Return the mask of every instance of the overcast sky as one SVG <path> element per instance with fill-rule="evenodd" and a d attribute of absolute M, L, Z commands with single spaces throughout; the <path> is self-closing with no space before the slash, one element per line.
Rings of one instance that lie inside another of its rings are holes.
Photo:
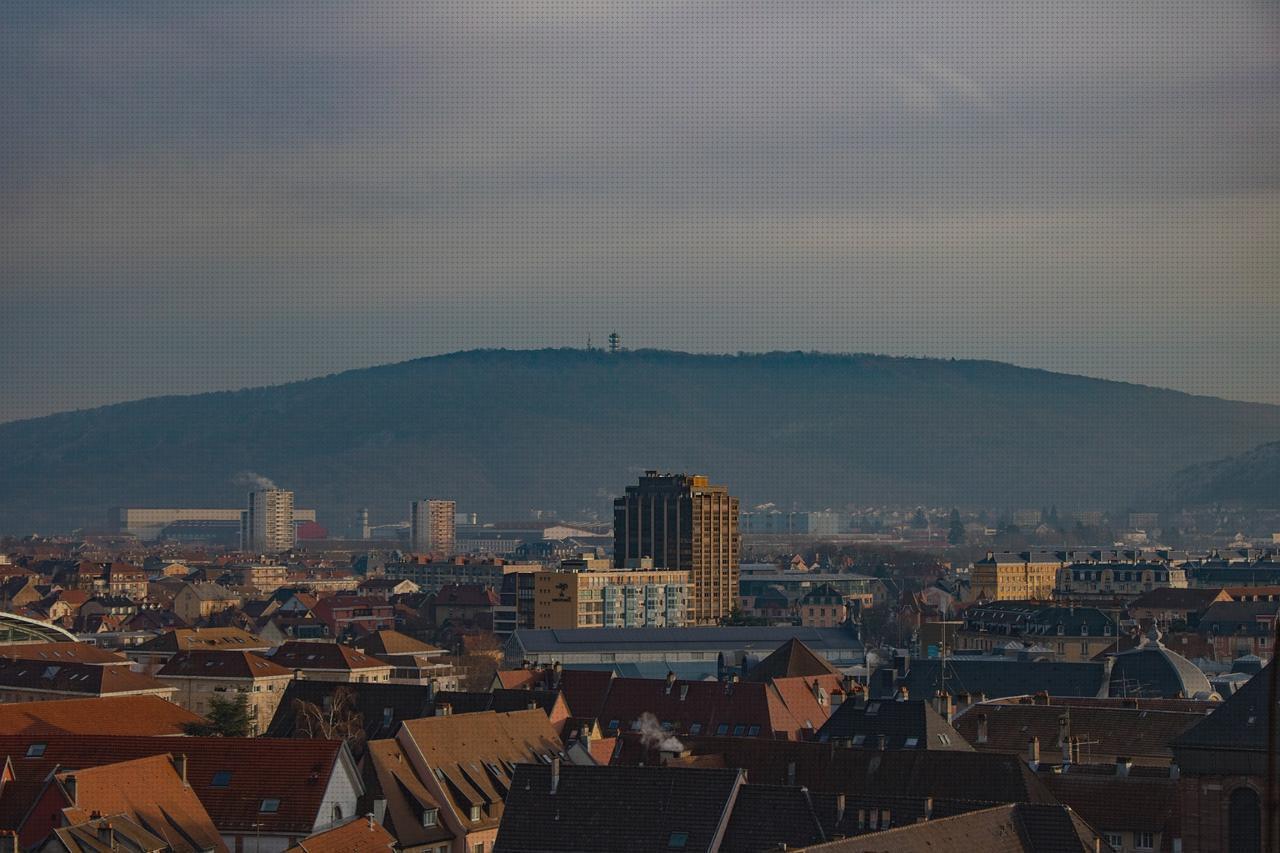
<path fill-rule="evenodd" d="M 429 2 L 255 3 L 13 3 L 0 6 L 0 309 L 1 420 L 156 394 L 258 385 L 475 346 L 577 346 L 619 330 L 626 345 L 713 351 L 807 349 L 982 358 L 1280 404 L 1280 5 L 1274 0 L 694 0 L 433 0 Z"/>

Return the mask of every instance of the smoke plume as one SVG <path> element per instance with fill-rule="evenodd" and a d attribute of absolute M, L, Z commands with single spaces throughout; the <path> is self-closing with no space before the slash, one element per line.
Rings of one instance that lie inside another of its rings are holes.
<path fill-rule="evenodd" d="M 648 748 L 655 748 L 661 751 L 680 752 L 685 748 L 682 743 L 673 735 L 663 729 L 655 716 L 651 713 L 645 712 L 639 717 L 641 742 Z"/>
<path fill-rule="evenodd" d="M 257 490 L 277 489 L 278 487 L 276 483 L 270 479 L 256 472 L 250 471 L 241 471 L 236 474 L 233 480 L 238 486 L 247 487 Z"/>

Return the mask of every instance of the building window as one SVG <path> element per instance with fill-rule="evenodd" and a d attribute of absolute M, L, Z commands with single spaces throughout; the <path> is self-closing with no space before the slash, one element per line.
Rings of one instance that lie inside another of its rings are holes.
<path fill-rule="evenodd" d="M 343 819 L 343 811 L 340 804 L 334 803 L 332 810 L 332 818 L 335 823 Z"/>
<path fill-rule="evenodd" d="M 422 823 L 424 827 L 433 827 L 437 825 L 438 821 L 438 809 L 425 809 L 422 816 Z"/>
<path fill-rule="evenodd" d="M 214 773 L 211 782 L 211 787 L 216 788 L 225 788 L 229 787 L 231 781 L 232 775 L 231 771 L 225 770 L 219 770 Z"/>
<path fill-rule="evenodd" d="M 472 849 L 473 853 L 484 853 L 485 848 L 483 842 L 477 842 Z"/>
<path fill-rule="evenodd" d="M 700 734 L 702 729 L 702 724 L 695 722 L 690 725 L 689 732 L 690 734 L 695 736 Z"/>
<path fill-rule="evenodd" d="M 723 736 L 727 734 L 729 727 L 727 723 L 722 723 L 717 726 L 716 732 L 716 736 Z"/>
<path fill-rule="evenodd" d="M 684 832 L 672 832 L 669 837 L 668 844 L 668 849 L 685 849 L 688 841 L 688 833 Z"/>
<path fill-rule="evenodd" d="M 280 800 L 275 798 L 266 798 L 268 799 L 263 799 L 260 805 L 260 813 L 278 813 L 280 805 Z"/>
<path fill-rule="evenodd" d="M 32 758 L 43 756 L 47 747 L 47 743 L 34 743 L 29 746 L 26 752 L 26 757 Z"/>
<path fill-rule="evenodd" d="M 482 807 L 479 805 L 472 805 L 470 811 L 470 818 L 471 822 L 480 822 L 482 815 Z"/>
<path fill-rule="evenodd" d="M 1150 850 L 1154 849 L 1153 833 L 1149 832 L 1137 832 L 1134 837 L 1135 839 L 1135 848 L 1139 850 Z"/>
<path fill-rule="evenodd" d="M 1119 833 L 1103 833 L 1107 844 L 1117 851 L 1121 850 L 1123 846 L 1123 836 Z"/>

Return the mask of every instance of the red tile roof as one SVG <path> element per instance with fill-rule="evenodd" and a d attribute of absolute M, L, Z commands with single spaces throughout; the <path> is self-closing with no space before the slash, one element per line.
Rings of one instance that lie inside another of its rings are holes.
<path fill-rule="evenodd" d="M 599 718 L 604 733 L 611 734 L 632 729 L 643 714 L 651 713 L 663 724 L 669 723 L 674 734 L 723 735 L 771 738 L 801 739 L 824 724 L 830 712 L 829 693 L 840 684 L 836 676 L 818 677 L 828 696 L 827 705 L 818 704 L 808 678 L 780 678 L 767 683 L 751 682 L 734 683 L 675 680 L 669 684 L 659 679 L 614 678 Z"/>
<path fill-rule="evenodd" d="M 272 654 L 271 659 L 281 666 L 294 670 L 304 670 L 311 669 L 348 671 L 389 667 L 388 663 L 341 644 L 325 642 L 289 641 L 282 645 Z"/>
<path fill-rule="evenodd" d="M 0 659 L 0 687 L 22 691 L 47 691 L 52 694 L 67 693 L 97 696 L 172 691 L 172 687 L 150 676 L 133 672 L 126 667 L 75 663 L 53 663 Z"/>
<path fill-rule="evenodd" d="M 167 652 L 186 651 L 196 649 L 239 649 L 252 651 L 270 649 L 270 643 L 242 629 L 231 627 L 214 627 L 212 628 L 183 628 L 171 630 L 155 638 L 137 646 L 130 647 L 129 651 L 148 652 Z"/>
<path fill-rule="evenodd" d="M 154 735 L 167 736 L 182 735 L 186 724 L 203 722 L 203 718 L 160 697 L 152 695 L 139 695 L 78 699 L 69 699 L 22 703 L 0 704 L 0 735 L 20 735 L 33 732 L 60 733 L 75 735 Z"/>
<path fill-rule="evenodd" d="M 372 853 L 376 851 L 390 851 L 396 848 L 396 839 L 381 825 L 366 817 L 358 817 L 345 823 L 310 836 L 301 843 L 289 849 L 286 853 Z"/>
<path fill-rule="evenodd" d="M 324 793 L 334 772 L 338 772 L 343 746 L 341 741 L 309 739 L 191 737 L 187 738 L 42 735 L 0 736 L 0 755 L 7 756 L 19 781 L 46 777 L 54 768 L 73 769 L 103 765 L 159 754 L 185 754 L 188 758 L 188 779 L 220 832 L 304 835 L 329 816 L 320 814 Z M 11 802 L 11 788 L 6 785 L 0 793 L 0 815 L 26 814 Z M 278 811 L 266 813 L 259 811 L 263 799 L 279 799 Z M 39 742 L 45 745 L 39 755 L 28 756 L 29 747 Z M 215 785 L 215 774 L 228 773 L 225 785 Z M 15 786 L 13 798 L 22 795 Z"/>
<path fill-rule="evenodd" d="M 63 813 L 72 825 L 91 819 L 93 814 L 125 814 L 158 837 L 163 838 L 176 853 L 226 849 L 207 811 L 191 786 L 186 784 L 176 769 L 171 754 L 158 755 L 60 773 L 56 777 L 68 806 Z"/>
<path fill-rule="evenodd" d="M 157 678 L 174 677 L 197 677 L 231 679 L 248 679 L 278 676 L 293 676 L 293 671 L 255 653 L 242 651 L 221 650 L 180 652 L 163 665 L 156 674 Z"/>
<path fill-rule="evenodd" d="M 117 664 L 129 665 L 129 660 L 121 654 L 86 643 L 66 641 L 26 644 L 17 644 L 0 647 L 0 656 L 11 660 L 56 663 Z"/>

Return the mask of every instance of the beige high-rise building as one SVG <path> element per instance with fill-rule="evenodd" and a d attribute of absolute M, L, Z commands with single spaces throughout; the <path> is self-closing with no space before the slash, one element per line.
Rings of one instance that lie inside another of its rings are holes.
<path fill-rule="evenodd" d="M 690 595 L 689 618 L 692 623 L 710 624 L 729 614 L 738 601 L 738 580 L 740 545 L 738 498 L 730 496 L 725 486 L 710 485 L 708 477 L 699 475 L 669 474 L 647 471 L 636 486 L 628 486 L 625 495 L 614 501 L 614 568 L 623 569 L 649 557 L 656 569 L 689 572 Z"/>
<path fill-rule="evenodd" d="M 242 548 L 259 553 L 276 553 L 289 550 L 295 546 L 294 512 L 294 492 L 281 489 L 264 489 L 248 493 L 248 509 L 242 517 Z"/>
<path fill-rule="evenodd" d="M 415 500 L 412 505 L 411 524 L 411 541 L 414 552 L 429 552 L 437 556 L 449 556 L 454 553 L 456 542 L 456 502 L 451 500 Z"/>

